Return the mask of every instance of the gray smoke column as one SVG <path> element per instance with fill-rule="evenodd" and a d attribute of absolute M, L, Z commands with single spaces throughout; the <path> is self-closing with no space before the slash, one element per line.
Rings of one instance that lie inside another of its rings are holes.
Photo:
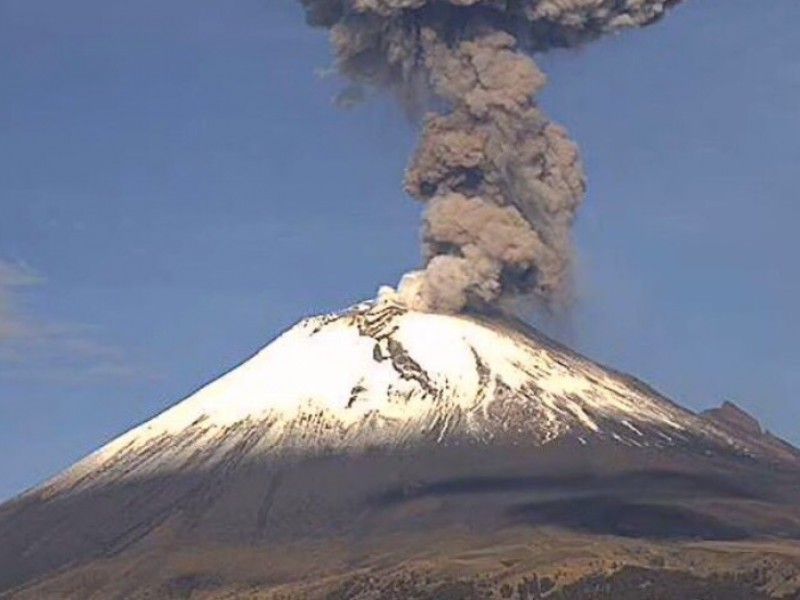
<path fill-rule="evenodd" d="M 562 127 L 546 117 L 535 100 L 547 80 L 530 55 L 557 47 L 573 47 L 619 29 L 647 25 L 659 19 L 676 0 L 300 0 L 312 25 L 329 28 L 340 72 L 355 82 L 391 91 L 412 115 L 426 109 L 419 146 L 406 173 L 405 186 L 408 193 L 426 204 L 423 232 L 425 269 L 405 275 L 397 291 L 402 302 L 421 310 L 451 312 L 498 303 L 509 296 L 528 295 L 545 308 L 556 309 L 569 303 L 573 256 L 570 228 L 587 186 L 577 147 Z"/>

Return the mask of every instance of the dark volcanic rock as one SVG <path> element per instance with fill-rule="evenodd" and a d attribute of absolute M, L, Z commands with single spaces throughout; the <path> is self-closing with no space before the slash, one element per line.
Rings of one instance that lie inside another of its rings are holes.
<path fill-rule="evenodd" d="M 741 432 L 748 435 L 761 436 L 763 432 L 759 421 L 748 413 L 732 402 L 725 401 L 721 407 L 707 410 L 702 413 L 702 415 L 732 430 Z"/>
<path fill-rule="evenodd" d="M 776 460 L 786 461 L 790 462 L 800 460 L 800 450 L 783 440 L 764 430 L 757 419 L 732 402 L 725 401 L 721 407 L 703 411 L 702 416 L 740 442 L 759 452 Z"/>

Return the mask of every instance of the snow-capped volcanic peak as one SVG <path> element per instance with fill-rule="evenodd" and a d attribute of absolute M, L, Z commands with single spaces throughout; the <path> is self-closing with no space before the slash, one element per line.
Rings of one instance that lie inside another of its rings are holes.
<path fill-rule="evenodd" d="M 566 437 L 583 445 L 598 439 L 638 446 L 670 445 L 699 435 L 719 439 L 718 431 L 700 418 L 661 397 L 638 382 L 611 372 L 537 335 L 504 323 L 470 317 L 412 312 L 386 299 L 359 305 L 344 312 L 303 320 L 246 362 L 161 415 L 118 438 L 50 484 L 58 487 L 117 473 L 146 475 L 167 469 L 182 469 L 212 462 L 231 451 L 259 454 L 331 451 L 420 443 L 505 443 L 542 445 Z"/>

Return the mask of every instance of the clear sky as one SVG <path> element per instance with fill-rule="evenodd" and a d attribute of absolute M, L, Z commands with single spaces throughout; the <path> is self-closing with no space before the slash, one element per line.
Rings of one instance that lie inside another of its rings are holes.
<path fill-rule="evenodd" d="M 400 180 L 416 131 L 387 100 L 375 96 L 357 110 L 340 110 L 330 103 L 342 83 L 322 76 L 331 62 L 324 33 L 307 29 L 293 0 L 138 0 L 0 0 L 0 498 L 8 497 L 60 470 L 109 439 L 160 411 L 241 361 L 304 315 L 337 309 L 369 296 L 418 262 L 418 206 L 402 195 Z M 797 312 L 800 299 L 798 171 L 800 160 L 800 3 L 793 0 L 691 0 L 656 27 L 615 37 L 578 51 L 563 51 L 540 58 L 551 80 L 543 102 L 581 144 L 591 187 L 577 227 L 580 301 L 569 326 L 561 325 L 557 333 L 589 355 L 641 377 L 695 410 L 732 399 L 754 413 L 772 430 L 800 443 L 800 329 Z"/>

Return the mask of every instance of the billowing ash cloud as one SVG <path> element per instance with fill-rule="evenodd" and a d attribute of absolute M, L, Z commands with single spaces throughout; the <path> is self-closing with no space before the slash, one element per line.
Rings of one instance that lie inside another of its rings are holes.
<path fill-rule="evenodd" d="M 409 193 L 426 204 L 423 233 L 425 269 L 406 275 L 397 290 L 402 300 L 416 309 L 450 312 L 495 303 L 511 295 L 528 294 L 544 307 L 557 308 L 569 302 L 573 254 L 569 230 L 587 188 L 578 150 L 563 128 L 546 117 L 535 101 L 547 80 L 529 54 L 557 47 L 577 46 L 611 31 L 653 23 L 677 0 L 301 0 L 311 24 L 329 28 L 340 72 L 358 84 L 368 84 L 391 91 L 413 115 L 426 108 L 420 144 L 407 171 L 405 185 Z"/>

